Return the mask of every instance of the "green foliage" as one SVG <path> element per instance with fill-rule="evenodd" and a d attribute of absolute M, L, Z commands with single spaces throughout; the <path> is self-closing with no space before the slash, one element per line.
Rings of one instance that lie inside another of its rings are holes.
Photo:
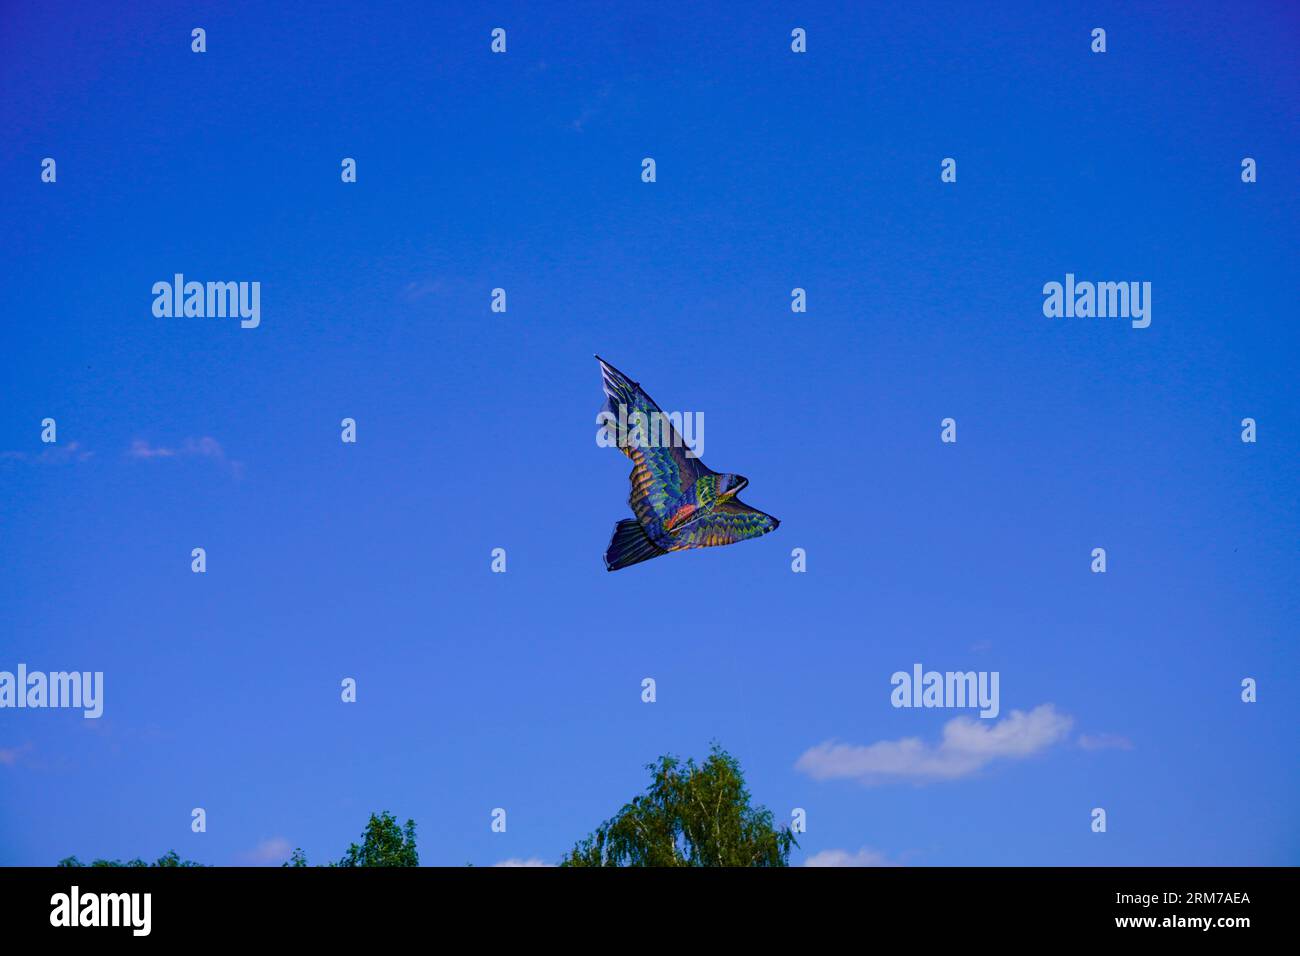
<path fill-rule="evenodd" d="M 136 858 L 125 862 L 118 860 L 97 859 L 88 864 L 83 863 L 75 856 L 70 856 L 59 861 L 57 866 L 63 867 L 199 867 L 204 865 L 193 861 L 182 860 L 173 849 L 154 862 L 146 863 L 142 858 Z"/>
<path fill-rule="evenodd" d="M 345 856 L 335 865 L 342 867 L 379 867 L 418 866 L 418 856 L 415 839 L 415 822 L 409 818 L 403 831 L 391 813 L 385 811 L 379 815 L 372 814 L 364 831 L 362 844 L 351 844 Z"/>
<path fill-rule="evenodd" d="M 404 829 L 399 827 L 394 817 L 386 811 L 378 815 L 372 814 L 362 836 L 362 844 L 352 843 L 343 859 L 330 866 L 418 866 L 418 859 L 415 838 L 415 822 L 408 819 Z M 127 861 L 98 859 L 88 864 L 81 862 L 77 856 L 70 856 L 58 862 L 58 867 L 195 867 L 205 865 L 187 860 L 182 860 L 175 851 L 170 851 L 151 864 L 139 858 Z M 302 849 L 296 847 L 283 867 L 305 867 L 309 865 Z"/>
<path fill-rule="evenodd" d="M 788 866 L 789 853 L 797 843 L 788 828 L 776 829 L 772 813 L 764 807 L 752 807 L 740 766 L 732 756 L 715 744 L 703 764 L 666 755 L 646 767 L 652 775 L 650 787 L 579 843 L 564 858 L 560 866 Z M 418 867 L 415 822 L 408 819 L 403 828 L 389 811 L 370 815 L 360 844 L 352 843 L 341 860 L 329 866 L 350 867 Z M 86 865 L 73 855 L 58 862 L 59 867 L 192 867 L 204 865 L 181 859 L 173 850 L 150 864 L 139 858 L 127 861 L 98 859 Z M 295 848 L 284 867 L 308 867 L 303 849 Z"/>
<path fill-rule="evenodd" d="M 790 830 L 774 828 L 772 813 L 763 807 L 752 808 L 739 763 L 715 743 L 703 765 L 666 755 L 646 768 L 653 774 L 650 787 L 578 844 L 563 860 L 560 866 L 788 866 L 789 851 L 797 844 Z"/>

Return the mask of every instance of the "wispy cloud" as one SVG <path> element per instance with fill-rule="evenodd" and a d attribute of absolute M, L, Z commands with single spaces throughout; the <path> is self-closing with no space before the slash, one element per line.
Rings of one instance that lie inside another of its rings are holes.
<path fill-rule="evenodd" d="M 51 444 L 38 453 L 18 451 L 8 451 L 0 452 L 0 459 L 39 464 L 62 464 L 86 461 L 94 455 L 93 451 L 85 450 L 76 440 L 61 444 Z"/>
<path fill-rule="evenodd" d="M 1110 734 L 1098 734 L 1094 735 L 1082 734 L 1078 738 L 1077 742 L 1080 748 L 1091 751 L 1111 749 L 1128 750 L 1134 750 L 1134 743 L 1128 738 L 1120 735 Z"/>
<path fill-rule="evenodd" d="M 429 296 L 440 293 L 444 287 L 443 279 L 437 278 L 408 281 L 402 289 L 400 295 L 405 302 L 416 302 Z"/>
<path fill-rule="evenodd" d="M 32 749 L 30 742 L 22 745 L 14 747 L 0 747 L 0 766 L 15 766 L 21 756 Z"/>
<path fill-rule="evenodd" d="M 916 737 L 864 745 L 825 742 L 806 751 L 796 762 L 795 768 L 818 780 L 852 779 L 868 785 L 896 781 L 928 782 L 958 779 L 975 773 L 996 760 L 1024 758 L 1043 751 L 1064 738 L 1072 725 L 1072 718 L 1057 712 L 1052 704 L 1043 704 L 1028 712 L 1014 711 L 1007 717 L 995 723 L 966 716 L 955 718 L 944 725 L 940 742 L 932 745 Z"/>
<path fill-rule="evenodd" d="M 583 132 L 589 123 L 602 112 L 613 91 L 609 85 L 605 84 L 598 89 L 593 97 L 586 100 L 577 115 L 570 123 L 570 128 L 574 131 L 579 133 Z"/>
<path fill-rule="evenodd" d="M 855 853 L 840 849 L 832 849 L 821 851 L 806 858 L 804 862 L 804 867 L 893 867 L 904 865 L 888 859 L 885 854 L 864 846 Z"/>
<path fill-rule="evenodd" d="M 228 457 L 219 442 L 208 435 L 198 438 L 187 438 L 178 446 L 167 446 L 153 445 L 145 439 L 134 439 L 127 453 L 128 458 L 140 460 L 183 458 L 202 458 L 210 460 L 228 470 L 237 478 L 243 475 L 243 464 Z"/>
<path fill-rule="evenodd" d="M 553 865 L 535 857 L 525 859 L 521 858 L 512 858 L 493 864 L 494 867 L 548 867 Z"/>
<path fill-rule="evenodd" d="M 256 847 L 239 855 L 240 860 L 251 865 L 278 865 L 287 860 L 292 852 L 292 847 L 286 838 L 278 836 L 260 842 Z"/>
<path fill-rule="evenodd" d="M 135 439 L 128 453 L 129 457 L 143 459 L 175 457 L 177 453 L 175 449 L 163 447 L 152 447 L 146 440 Z"/>

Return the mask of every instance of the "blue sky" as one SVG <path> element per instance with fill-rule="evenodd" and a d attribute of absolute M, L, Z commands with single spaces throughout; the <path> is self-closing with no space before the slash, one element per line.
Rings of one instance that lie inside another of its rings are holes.
<path fill-rule="evenodd" d="M 315 863 L 338 857 L 375 809 L 418 820 L 423 863 L 552 861 L 645 785 L 644 764 L 665 752 L 702 756 L 715 738 L 740 759 L 757 802 L 809 816 L 793 860 L 966 864 L 1298 864 L 1299 418 L 1296 319 L 1297 14 L 1283 5 L 902 5 L 470 5 L 54 5 L 0 11 L 0 294 L 7 310 L 0 353 L 0 669 L 104 671 L 106 714 L 0 709 L 0 864 L 50 864 L 63 857 L 183 855 L 219 865 L 271 860 L 296 845 Z M 664 408 L 704 413 L 708 465 L 749 477 L 746 501 L 782 519 L 773 535 L 606 573 L 600 559 L 615 521 L 627 516 L 627 460 L 594 442 L 601 391 L 597 352 L 639 381 Z M 925 668 L 1000 672 L 1001 718 L 890 706 L 892 672 Z M 1083 279 L 1152 282 L 1152 323 L 1044 317 L 1042 288 L 1070 271 Z M 262 321 L 153 317 L 151 286 L 179 272 L 199 281 L 260 281 Z M 962 719 L 1008 727 L 974 768 L 934 781 L 917 772 L 916 753 L 943 761 L 945 724 Z M 796 764 L 828 740 L 900 761 L 894 779 L 818 779 Z M 495 26 L 509 31 L 506 55 L 488 52 Z M 1243 676 L 1259 681 L 1258 703 L 1238 699 Z M 58 445 L 39 442 L 44 417 L 57 419 Z M 339 441 L 341 418 L 357 419 L 358 443 Z M 341 678 L 358 680 L 358 703 L 340 702 Z M 807 289 L 808 313 L 790 312 L 791 288 Z M 208 572 L 190 573 L 191 548 L 207 549 Z M 1091 808 L 1107 809 L 1108 833 L 1090 832 Z M 940 183 L 942 158 L 957 158 L 958 182 Z M 507 548 L 508 573 L 489 572 L 494 547 Z M 492 288 L 507 289 L 508 313 L 489 311 Z M 341 158 L 357 159 L 358 182 L 340 182 Z M 1107 549 L 1107 573 L 1089 572 L 1092 548 Z M 1258 160 L 1258 183 L 1240 182 L 1244 156 Z M 207 53 L 190 52 L 191 28 L 207 29 Z M 207 809 L 207 833 L 190 832 L 191 808 Z M 795 26 L 807 29 L 808 53 L 789 51 Z M 42 158 L 57 159 L 57 183 L 40 182 Z M 507 809 L 507 833 L 490 832 L 492 808 Z M 807 549 L 808 573 L 790 572 L 794 547 Z M 1108 30 L 1105 55 L 1088 50 L 1096 26 Z M 1239 440 L 1246 416 L 1259 422 L 1255 445 Z M 644 156 L 656 158 L 657 183 L 639 179 Z M 958 421 L 957 444 L 939 441 L 947 416 Z"/>

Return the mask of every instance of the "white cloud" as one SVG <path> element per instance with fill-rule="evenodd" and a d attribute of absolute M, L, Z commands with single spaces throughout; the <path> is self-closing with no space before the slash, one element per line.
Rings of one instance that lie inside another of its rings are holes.
<path fill-rule="evenodd" d="M 179 447 L 152 446 L 148 441 L 141 439 L 134 440 L 128 453 L 131 457 L 147 459 L 191 455 L 224 459 L 224 451 L 216 440 L 208 436 L 197 439 L 189 438 Z"/>
<path fill-rule="evenodd" d="M 401 289 L 401 298 L 407 302 L 416 302 L 429 296 L 441 293 L 445 287 L 442 278 L 430 278 L 410 281 Z"/>
<path fill-rule="evenodd" d="M 943 726 L 941 741 L 936 745 L 927 744 L 919 738 L 908 738 L 865 745 L 825 742 L 806 751 L 796 762 L 796 768 L 818 780 L 854 779 L 866 784 L 903 780 L 918 782 L 958 779 L 973 774 L 995 760 L 1024 758 L 1044 750 L 1064 738 L 1073 723 L 1072 718 L 1057 712 L 1052 704 L 1043 704 L 1026 713 L 1013 710 L 1009 716 L 996 722 L 964 716 L 953 719 Z"/>
<path fill-rule="evenodd" d="M 22 754 L 32 749 L 32 745 L 29 742 L 20 746 L 7 748 L 0 747 L 0 766 L 14 766 Z"/>
<path fill-rule="evenodd" d="M 204 436 L 197 439 L 188 437 L 180 446 L 174 447 L 151 445 L 147 440 L 135 439 L 127 453 L 128 457 L 141 460 L 187 457 L 207 458 L 227 468 L 237 478 L 242 476 L 243 464 L 228 458 L 220 443 L 210 436 Z"/>
<path fill-rule="evenodd" d="M 589 98 L 583 105 L 577 116 L 571 121 L 570 128 L 576 132 L 581 133 L 592 120 L 602 112 L 612 92 L 611 88 L 607 85 L 599 89 L 594 98 Z"/>
<path fill-rule="evenodd" d="M 839 849 L 825 850 L 806 858 L 804 862 L 804 867 L 886 867 L 901 866 L 902 864 L 889 860 L 883 852 L 864 847 L 853 853 Z"/>
<path fill-rule="evenodd" d="M 161 457 L 172 457 L 176 455 L 176 450 L 163 447 L 152 447 L 147 441 L 140 439 L 134 440 L 128 453 L 130 457 L 147 459 Z"/>
<path fill-rule="evenodd" d="M 1077 742 L 1082 749 L 1092 751 L 1110 749 L 1131 750 L 1135 748 L 1132 741 L 1124 736 L 1112 734 L 1099 734 L 1093 735 L 1081 734 Z"/>
<path fill-rule="evenodd" d="M 494 867 L 547 867 L 552 866 L 539 858 L 534 857 L 525 859 L 519 858 L 512 858 L 493 864 Z"/>
<path fill-rule="evenodd" d="M 292 851 L 292 847 L 287 839 L 277 836 L 260 842 L 255 848 L 240 855 L 240 859 L 247 863 L 254 865 L 278 865 L 288 859 Z"/>
<path fill-rule="evenodd" d="M 18 451 L 8 451 L 0 452 L 0 459 L 19 461 L 38 464 L 60 464 L 85 461 L 94 456 L 94 452 L 85 450 L 77 441 L 71 441 L 65 444 L 51 444 L 39 453 L 33 453 Z"/>

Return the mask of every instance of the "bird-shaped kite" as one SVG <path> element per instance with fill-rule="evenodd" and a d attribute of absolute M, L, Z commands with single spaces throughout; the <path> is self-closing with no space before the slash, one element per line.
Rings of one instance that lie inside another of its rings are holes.
<path fill-rule="evenodd" d="M 779 520 L 744 504 L 736 495 L 749 481 L 740 475 L 715 473 L 693 455 L 667 417 L 640 386 L 598 356 L 607 402 L 604 411 L 607 431 L 617 436 L 617 445 L 632 461 L 630 506 L 636 518 L 619 520 L 603 559 L 611 572 L 673 551 L 730 544 L 776 530 Z M 626 421 L 635 423 L 630 437 L 623 426 Z"/>

